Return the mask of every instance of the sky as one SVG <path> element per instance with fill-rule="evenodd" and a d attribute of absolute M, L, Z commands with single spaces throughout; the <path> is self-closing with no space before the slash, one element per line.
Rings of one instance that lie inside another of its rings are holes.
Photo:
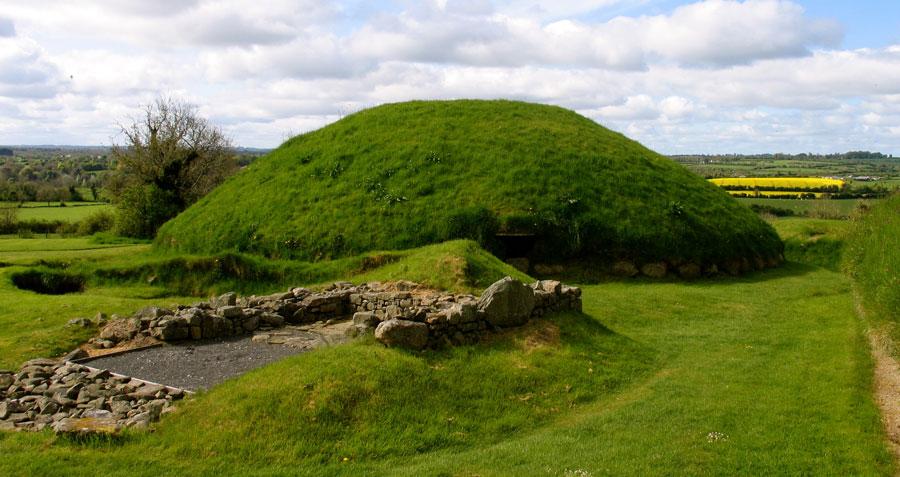
<path fill-rule="evenodd" d="M 378 0 L 92 0 L 0 0 L 0 144 L 108 145 L 123 142 L 118 127 L 130 124 L 143 107 L 162 95 L 188 102 L 241 146 L 272 148 L 294 135 L 317 129 L 359 110 L 383 104 L 418 99 L 509 99 L 557 105 L 571 109 L 664 154 L 769 153 L 823 153 L 869 150 L 900 156 L 900 3 L 896 0 L 713 0 L 691 1 L 663 0 Z"/>

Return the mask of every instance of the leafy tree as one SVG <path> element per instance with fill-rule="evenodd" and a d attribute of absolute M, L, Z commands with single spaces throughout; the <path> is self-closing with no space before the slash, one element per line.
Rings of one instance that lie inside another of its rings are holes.
<path fill-rule="evenodd" d="M 119 232 L 128 236 L 151 238 L 160 225 L 209 192 L 235 171 L 235 159 L 230 140 L 221 130 L 199 115 L 196 107 L 180 100 L 162 97 L 143 107 L 142 115 L 129 126 L 120 126 L 124 140 L 123 144 L 113 144 L 110 158 L 117 163 L 117 177 L 110 182 L 110 189 L 120 202 L 120 217 Z"/>
<path fill-rule="evenodd" d="M 43 202 L 47 202 L 48 207 L 52 201 L 59 200 L 60 196 L 59 191 L 55 188 L 48 184 L 43 184 L 37 189 L 36 194 L 36 200 Z"/>
<path fill-rule="evenodd" d="M 18 219 L 18 215 L 19 209 L 16 207 L 5 207 L 0 209 L 0 233 L 6 234 L 15 232 Z"/>

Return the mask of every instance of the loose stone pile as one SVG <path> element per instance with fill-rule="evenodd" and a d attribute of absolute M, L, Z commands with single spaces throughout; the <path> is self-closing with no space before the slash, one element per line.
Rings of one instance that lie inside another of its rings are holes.
<path fill-rule="evenodd" d="M 94 432 L 114 432 L 124 427 L 145 428 L 161 414 L 172 408 L 172 403 L 185 396 L 182 390 L 147 383 L 130 378 L 115 376 L 105 370 L 91 370 L 81 365 L 45 359 L 36 359 L 24 363 L 18 372 L 0 371 L 0 430 L 40 430 L 50 427 L 59 432 L 86 434 Z"/>
<path fill-rule="evenodd" d="M 253 333 L 259 329 L 268 330 L 288 325 L 335 321 L 353 318 L 352 335 L 376 331 L 376 337 L 386 344 L 421 348 L 434 345 L 455 345 L 473 342 L 481 333 L 494 328 L 523 325 L 531 316 L 541 316 L 550 311 L 569 309 L 581 310 L 580 289 L 566 286 L 554 281 L 540 281 L 527 286 L 516 280 L 508 277 L 491 286 L 480 299 L 470 295 L 424 290 L 416 283 L 404 281 L 389 284 L 367 283 L 355 286 L 348 282 L 339 282 L 326 286 L 321 292 L 295 287 L 286 292 L 263 296 L 239 297 L 233 292 L 187 306 L 178 306 L 171 309 L 154 306 L 143 308 L 130 318 L 119 318 L 115 314 L 94 342 L 97 347 L 109 348 L 143 335 L 165 341 L 208 339 Z M 416 337 L 413 341 L 392 339 L 392 335 L 411 333 Z M 380 333 L 375 330 L 383 324 L 385 328 Z"/>

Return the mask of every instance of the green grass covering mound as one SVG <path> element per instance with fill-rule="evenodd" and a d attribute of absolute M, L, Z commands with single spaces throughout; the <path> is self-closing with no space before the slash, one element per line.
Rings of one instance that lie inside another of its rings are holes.
<path fill-rule="evenodd" d="M 346 458 L 358 461 L 417 455 L 440 449 L 465 448 L 496 442 L 551 421 L 607 394 L 652 368 L 652 351 L 603 327 L 586 315 L 570 313 L 535 322 L 489 344 L 421 353 L 390 349 L 367 341 L 338 349 L 328 349 L 279 362 L 223 384 L 185 406 L 180 417 L 166 422 L 160 436 L 172 453 L 195 454 L 208 449 L 225 456 L 247 451 L 246 442 L 253 442 L 255 453 L 266 460 L 302 461 L 312 464 L 340 463 Z"/>
<path fill-rule="evenodd" d="M 103 287 L 153 283 L 164 294 L 205 296 L 234 291 L 242 295 L 270 293 L 283 290 L 288 286 L 323 284 L 345 279 L 358 283 L 378 281 L 412 280 L 430 288 L 465 293 L 479 293 L 494 282 L 506 276 L 512 276 L 526 282 L 534 281 L 480 248 L 475 242 L 468 240 L 456 240 L 402 251 L 390 252 L 372 252 L 357 256 L 313 263 L 283 260 L 274 260 L 247 254 L 227 252 L 208 256 L 180 255 L 172 258 L 149 254 L 126 261 L 100 264 L 84 263 L 74 268 L 84 276 L 91 276 L 89 286 Z M 33 267 L 27 271 L 34 273 L 46 267 Z"/>
<path fill-rule="evenodd" d="M 757 256 L 767 259 L 778 258 L 782 245 L 773 229 L 722 190 L 670 160 L 571 111 L 557 107 L 516 102 L 463 100 L 459 101 L 422 101 L 385 105 L 356 113 L 324 128 L 294 138 L 225 183 L 163 227 L 155 240 L 156 248 L 185 253 L 246 252 L 270 257 L 315 260 L 355 255 L 372 250 L 400 250 L 458 238 L 472 239 L 500 257 L 522 255 L 496 234 L 537 234 L 537 241 L 526 251 L 534 263 L 569 257 L 594 257 L 604 261 L 625 258 L 640 262 L 661 260 L 712 263 Z"/>

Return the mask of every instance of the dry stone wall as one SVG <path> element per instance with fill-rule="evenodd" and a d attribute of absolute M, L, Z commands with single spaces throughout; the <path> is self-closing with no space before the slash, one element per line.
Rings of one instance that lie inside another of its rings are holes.
<path fill-rule="evenodd" d="M 353 319 L 352 335 L 371 333 L 385 345 L 416 349 L 470 343 L 497 329 L 523 325 L 530 319 L 555 311 L 570 310 L 581 311 L 581 289 L 546 280 L 526 285 L 515 279 L 507 277 L 490 286 L 480 297 L 427 290 L 412 282 L 353 284 L 346 282 L 333 283 L 318 293 L 301 287 L 268 296 L 239 298 L 232 292 L 205 301 L 173 308 L 146 307 L 127 318 L 114 317 L 104 327 L 96 343 L 111 344 L 147 336 L 166 341 L 193 340 L 238 335 L 262 329 L 327 320 Z M 0 430 L 39 430 L 50 427 L 58 432 L 79 434 L 114 433 L 124 427 L 145 428 L 184 396 L 185 391 L 92 369 L 68 361 L 84 354 L 80 349 L 61 361 L 38 359 L 26 362 L 17 373 L 0 370 Z M 70 326 L 83 326 L 77 319 L 70 322 Z"/>
<path fill-rule="evenodd" d="M 354 284 L 347 282 L 339 282 L 326 286 L 321 292 L 295 287 L 286 292 L 263 296 L 239 297 L 234 293 L 227 293 L 204 302 L 170 308 L 152 306 L 140 309 L 133 317 L 123 318 L 115 316 L 103 329 L 93 344 L 107 348 L 143 335 L 165 341 L 196 340 L 248 334 L 258 329 L 272 329 L 288 324 L 296 325 L 331 320 L 354 319 L 353 334 L 375 332 L 377 338 L 386 344 L 419 348 L 427 346 L 464 344 L 477 340 L 480 334 L 501 327 L 522 325 L 531 317 L 559 310 L 581 310 L 580 288 L 566 286 L 556 281 L 541 281 L 528 285 L 507 277 L 488 288 L 480 298 L 471 295 L 427 290 L 412 282 Z M 402 331 L 416 339 L 398 341 L 393 337 Z"/>

